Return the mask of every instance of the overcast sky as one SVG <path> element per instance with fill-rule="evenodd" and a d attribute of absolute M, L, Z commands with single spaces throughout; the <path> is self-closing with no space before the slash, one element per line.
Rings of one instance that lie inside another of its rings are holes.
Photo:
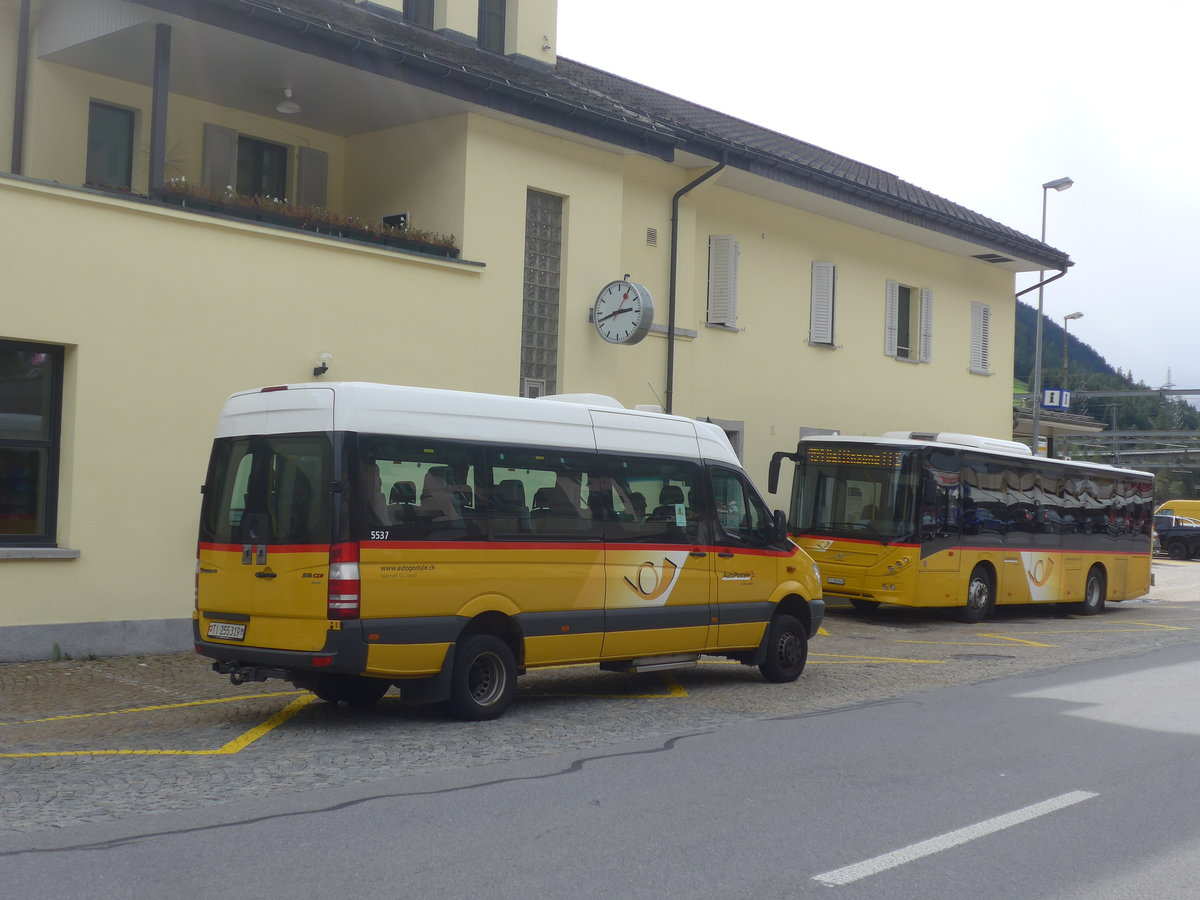
<path fill-rule="evenodd" d="M 1076 182 L 1067 192 L 1049 192 L 1046 242 L 1070 255 L 1075 265 L 1066 277 L 1044 289 L 1045 314 L 1057 322 L 1075 310 L 1085 313 L 1069 330 L 1116 366 L 1155 387 L 1170 379 L 1178 388 L 1200 388 L 1200 311 L 1193 282 L 1200 257 L 1200 167 L 1197 160 L 1200 4 L 1192 0 L 1145 0 L 1128 4 L 1043 0 L 984 4 L 958 0 L 840 0 L 836 3 L 799 0 L 559 0 L 559 54 L 745 119 L 879 168 L 1036 238 L 1041 230 L 1042 183 L 1067 175 Z M 1021 275 L 1018 290 L 1035 282 L 1034 276 Z M 1036 291 L 1022 298 L 1036 306 Z"/>

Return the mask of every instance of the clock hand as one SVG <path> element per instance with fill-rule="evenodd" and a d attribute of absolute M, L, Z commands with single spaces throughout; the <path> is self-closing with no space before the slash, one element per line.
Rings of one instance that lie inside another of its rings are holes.
<path fill-rule="evenodd" d="M 622 313 L 626 313 L 635 311 L 632 307 L 627 308 L 619 308 L 611 313 L 600 317 L 598 321 L 603 322 L 613 318 Z"/>

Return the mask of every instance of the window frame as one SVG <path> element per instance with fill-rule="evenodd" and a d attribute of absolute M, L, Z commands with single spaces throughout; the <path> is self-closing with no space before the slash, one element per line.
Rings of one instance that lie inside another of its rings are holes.
<path fill-rule="evenodd" d="M 707 326 L 737 331 L 738 293 L 740 245 L 733 234 L 715 234 L 709 236 L 708 273 L 706 319 Z"/>
<path fill-rule="evenodd" d="M 57 547 L 58 501 L 61 476 L 60 470 L 62 435 L 62 420 L 65 350 L 62 346 L 15 340 L 0 340 L 0 352 L 46 353 L 49 361 L 49 404 L 47 409 L 46 438 L 23 439 L 0 437 L 0 449 L 41 450 L 46 451 L 46 468 L 43 495 L 40 505 L 43 527 L 41 531 L 29 533 L 0 533 L 0 547 L 26 546 Z"/>
<path fill-rule="evenodd" d="M 894 280 L 887 280 L 885 295 L 885 355 L 904 362 L 927 363 L 932 361 L 933 293 L 931 289 L 903 284 Z M 902 318 L 907 328 L 907 347 L 900 347 L 901 322 Z M 913 300 L 914 293 L 917 298 L 917 304 L 914 311 Z M 901 297 L 901 288 L 906 292 L 906 298 Z M 916 337 L 913 341 L 913 327 L 915 323 Z"/>
<path fill-rule="evenodd" d="M 835 346 L 836 304 L 836 286 L 837 274 L 836 265 L 832 263 L 813 261 L 811 271 L 810 313 L 809 344 L 830 348 Z"/>
<path fill-rule="evenodd" d="M 480 48 L 488 51 L 502 54 L 505 52 L 507 20 L 507 5 L 506 0 L 479 0 L 478 13 L 478 28 L 477 41 Z"/>
<path fill-rule="evenodd" d="M 85 167 L 85 186 L 95 187 L 105 189 L 132 190 L 133 165 L 137 123 L 137 110 L 111 103 L 93 99 L 89 101 Z M 125 140 L 125 146 L 118 148 L 123 157 L 121 161 L 121 178 L 117 181 L 93 177 L 93 162 L 98 160 L 96 153 L 99 136 L 95 133 L 95 125 L 94 116 L 100 111 L 119 114 L 127 120 L 128 129 L 122 136 Z"/>
<path fill-rule="evenodd" d="M 973 374 L 989 376 L 994 374 L 991 368 L 990 343 L 990 331 L 991 305 L 975 301 L 971 308 L 971 328 L 969 352 L 969 371 Z"/>

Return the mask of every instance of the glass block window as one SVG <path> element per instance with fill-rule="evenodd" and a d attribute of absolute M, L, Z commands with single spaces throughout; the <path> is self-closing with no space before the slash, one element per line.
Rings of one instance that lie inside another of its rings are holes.
<path fill-rule="evenodd" d="M 557 392 L 558 335 L 559 331 L 563 198 L 530 189 L 527 193 L 521 358 L 520 362 L 521 396 L 531 396 Z"/>

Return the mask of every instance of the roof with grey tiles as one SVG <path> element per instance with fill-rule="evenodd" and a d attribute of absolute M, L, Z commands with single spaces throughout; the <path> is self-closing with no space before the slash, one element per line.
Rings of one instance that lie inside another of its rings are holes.
<path fill-rule="evenodd" d="M 387 6 L 339 0 L 133 0 L 146 5 L 179 13 L 181 5 L 193 12 L 203 8 L 233 11 L 260 28 L 274 26 L 301 34 L 306 42 L 321 40 L 341 44 L 343 59 L 353 65 L 355 59 L 386 57 L 395 76 L 466 100 L 668 159 L 680 149 L 892 218 L 988 247 L 998 253 L 1030 260 L 1053 270 L 1073 265 L 1065 253 L 992 219 L 900 179 L 889 173 L 798 139 L 561 56 L 555 68 L 538 67 L 411 25 Z"/>

